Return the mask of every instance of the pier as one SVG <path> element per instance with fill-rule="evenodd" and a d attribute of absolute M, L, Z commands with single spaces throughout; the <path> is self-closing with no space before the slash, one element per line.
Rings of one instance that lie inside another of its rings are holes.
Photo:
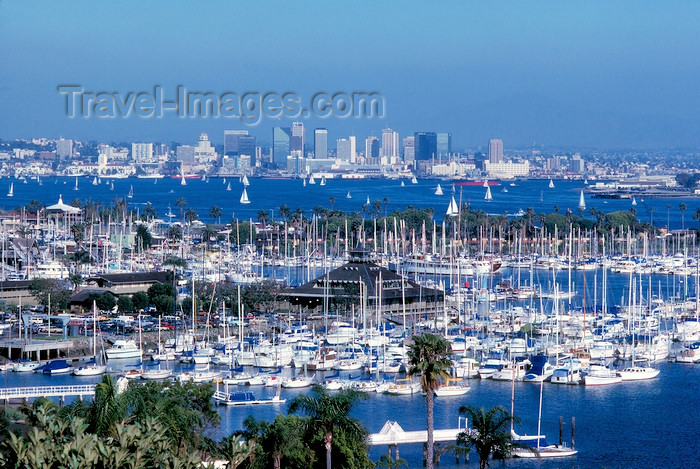
<path fill-rule="evenodd" d="M 367 442 L 369 446 L 388 445 L 390 456 L 392 447 L 395 449 L 395 459 L 399 459 L 399 444 L 410 444 L 423 443 L 425 456 L 425 446 L 427 443 L 427 430 L 410 431 L 406 431 L 395 421 L 387 421 L 378 433 L 374 433 L 369 435 Z M 459 434 L 464 431 L 468 431 L 467 424 L 467 419 L 464 417 L 459 417 L 458 424 L 458 428 L 448 429 L 434 429 L 433 434 L 433 443 L 448 442 L 456 441 Z M 464 427 L 461 427 L 462 420 L 464 420 Z"/>
<path fill-rule="evenodd" d="M 0 401 L 4 401 L 7 405 L 11 399 L 26 399 L 42 397 L 58 397 L 62 403 L 66 397 L 73 396 L 81 397 L 95 395 L 96 384 L 86 384 L 84 385 L 45 386 L 20 387 L 8 388 L 0 388 Z"/>
<path fill-rule="evenodd" d="M 47 360 L 58 357 L 62 351 L 64 353 L 73 348 L 74 344 L 73 340 L 37 340 L 15 339 L 0 341 L 0 354 L 6 356 L 11 360 L 21 357 L 25 357 L 36 361 Z"/>

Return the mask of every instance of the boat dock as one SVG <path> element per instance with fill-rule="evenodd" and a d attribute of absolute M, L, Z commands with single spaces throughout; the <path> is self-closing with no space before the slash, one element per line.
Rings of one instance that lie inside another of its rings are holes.
<path fill-rule="evenodd" d="M 28 340 L 27 339 L 15 339 L 5 340 L 0 342 L 0 354 L 7 357 L 11 360 L 25 357 L 35 361 L 47 360 L 58 357 L 61 351 L 66 351 L 74 347 L 74 342 L 71 340 Z"/>
<path fill-rule="evenodd" d="M 269 399 L 263 399 L 261 400 L 253 398 L 251 393 L 247 392 L 236 392 L 229 394 L 217 390 L 212 397 L 218 404 L 229 406 L 253 406 L 269 404 L 281 404 L 286 402 L 286 399 L 280 399 L 278 395 Z"/>
<path fill-rule="evenodd" d="M 96 384 L 87 384 L 84 385 L 48 386 L 16 387 L 12 388 L 0 388 L 0 401 L 4 401 L 7 405 L 11 399 L 26 399 L 42 397 L 59 397 L 62 403 L 67 396 L 77 396 L 79 397 L 95 395 Z"/>

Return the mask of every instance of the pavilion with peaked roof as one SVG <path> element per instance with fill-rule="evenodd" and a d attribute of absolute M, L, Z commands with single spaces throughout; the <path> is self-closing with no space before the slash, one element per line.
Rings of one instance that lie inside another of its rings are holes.
<path fill-rule="evenodd" d="M 64 203 L 62 199 L 62 195 L 59 195 L 59 199 L 56 204 L 46 207 L 46 215 L 50 227 L 52 224 L 51 222 L 53 218 L 53 228 L 56 232 L 60 232 L 62 226 L 66 236 L 66 237 L 70 236 L 70 228 L 72 224 L 79 223 L 82 219 L 82 209 Z"/>
<path fill-rule="evenodd" d="M 403 323 L 404 315 L 408 324 L 420 318 L 433 315 L 444 307 L 444 292 L 439 290 L 422 286 L 415 282 L 383 267 L 373 262 L 365 251 L 352 251 L 349 262 L 313 280 L 287 292 L 288 299 L 291 304 L 311 310 L 319 308 L 323 312 L 327 308 L 333 315 L 332 307 L 333 301 L 344 300 L 364 306 L 363 310 L 367 312 L 362 319 L 364 324 L 368 316 L 373 316 L 380 310 L 383 318 L 398 323 Z M 382 308 L 376 308 L 380 302 Z M 362 298 L 359 291 L 363 292 Z"/>

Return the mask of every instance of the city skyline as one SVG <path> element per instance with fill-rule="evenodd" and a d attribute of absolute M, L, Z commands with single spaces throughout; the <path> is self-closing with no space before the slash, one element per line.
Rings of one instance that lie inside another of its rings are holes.
<path fill-rule="evenodd" d="M 439 9 L 414 3 L 402 9 L 366 2 L 339 5 L 325 13 L 313 1 L 291 5 L 210 3 L 206 5 L 127 2 L 122 9 L 86 2 L 71 2 L 61 10 L 48 3 L 0 3 L 0 25 L 3 29 L 0 78 L 0 139 L 62 136 L 78 140 L 119 141 L 193 141 L 204 131 L 219 145 L 224 130 L 245 129 L 262 140 L 276 126 L 289 127 L 296 118 L 263 119 L 259 125 L 249 127 L 234 119 L 129 118 L 102 119 L 65 116 L 65 99 L 56 91 L 59 85 L 77 85 L 85 89 L 126 94 L 159 86 L 171 95 L 179 84 L 203 92 L 295 92 L 305 101 L 318 92 L 379 92 L 386 102 L 384 118 L 302 118 L 305 128 L 328 128 L 330 142 L 351 135 L 381 137 L 381 128 L 392 128 L 402 136 L 429 130 L 453 134 L 453 149 L 484 147 L 490 138 L 500 138 L 511 146 L 617 149 L 697 148 L 700 136 L 696 131 L 700 97 L 695 90 L 700 74 L 700 64 L 690 59 L 700 47 L 694 19 L 700 16 L 700 4 L 679 1 L 672 9 L 658 2 L 587 2 L 547 5 L 535 10 L 520 2 L 449 4 Z M 415 33 L 430 28 L 431 35 Z M 227 20 L 238 17 L 234 27 Z M 358 31 L 349 25 L 363 24 Z"/>

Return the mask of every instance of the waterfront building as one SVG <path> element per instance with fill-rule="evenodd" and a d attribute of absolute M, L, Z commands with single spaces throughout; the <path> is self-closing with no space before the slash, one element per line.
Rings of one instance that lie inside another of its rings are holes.
<path fill-rule="evenodd" d="M 350 139 L 338 139 L 336 143 L 336 155 L 338 159 L 349 162 L 352 161 L 352 145 Z"/>
<path fill-rule="evenodd" d="M 317 128 L 314 132 L 314 158 L 327 158 L 328 154 L 328 133 L 327 129 L 323 128 Z"/>
<path fill-rule="evenodd" d="M 149 163 L 153 161 L 153 143 L 132 143 L 132 147 L 131 156 L 133 161 L 137 163 Z"/>
<path fill-rule="evenodd" d="M 411 136 L 403 138 L 402 143 L 404 159 L 405 163 L 412 163 L 415 159 L 415 140 L 414 136 Z"/>
<path fill-rule="evenodd" d="M 364 155 L 366 164 L 378 164 L 379 161 L 380 151 L 379 139 L 374 136 L 369 136 L 365 141 L 365 153 Z"/>
<path fill-rule="evenodd" d="M 452 152 L 451 139 L 451 134 L 446 132 L 438 132 L 436 136 L 437 154 L 440 155 L 447 155 Z"/>
<path fill-rule="evenodd" d="M 520 163 L 510 162 L 493 163 L 490 161 L 484 161 L 484 168 L 489 178 L 498 179 L 511 179 L 517 177 L 525 177 L 529 175 L 530 169 L 530 162 L 526 160 Z"/>
<path fill-rule="evenodd" d="M 206 133 L 201 133 L 198 142 L 194 149 L 194 158 L 195 162 L 200 163 L 211 163 L 217 161 L 217 154 L 214 147 L 211 144 Z"/>
<path fill-rule="evenodd" d="M 398 158 L 399 154 L 399 134 L 391 129 L 387 128 L 382 130 L 381 156 L 387 159 Z"/>
<path fill-rule="evenodd" d="M 176 148 L 176 160 L 180 162 L 189 163 L 194 162 L 194 147 L 190 145 L 181 145 Z"/>
<path fill-rule="evenodd" d="M 437 153 L 437 134 L 434 132 L 416 132 L 414 135 L 414 155 L 416 161 L 424 161 L 429 160 L 435 157 Z"/>
<path fill-rule="evenodd" d="M 503 163 L 503 144 L 502 140 L 498 139 L 492 139 L 489 141 L 488 160 L 491 163 Z"/>
<path fill-rule="evenodd" d="M 276 164 L 280 168 L 287 168 L 287 158 L 290 154 L 291 148 L 291 128 L 287 127 L 273 127 L 273 134 L 272 163 Z"/>
<path fill-rule="evenodd" d="M 305 131 L 303 122 L 298 121 L 292 123 L 291 134 L 290 151 L 299 151 L 304 155 L 305 141 Z"/>
<path fill-rule="evenodd" d="M 248 136 L 248 130 L 224 130 L 224 155 L 229 155 L 240 154 L 239 150 L 240 138 Z"/>
<path fill-rule="evenodd" d="M 386 321 L 394 320 L 403 322 L 402 315 L 411 316 L 418 314 L 426 314 L 430 315 L 444 309 L 444 292 L 421 285 L 373 262 L 365 251 L 351 251 L 349 262 L 311 281 L 289 291 L 286 295 L 291 305 L 304 307 L 310 310 L 323 307 L 324 303 L 345 298 L 356 298 L 362 288 L 367 306 L 364 310 L 373 315 L 377 312 L 377 303 L 381 297 L 380 313 Z M 402 302 L 405 297 L 405 310 Z M 368 321 L 365 316 L 362 321 Z"/>
<path fill-rule="evenodd" d="M 56 153 L 59 158 L 71 158 L 73 154 L 73 141 L 70 139 L 65 139 L 61 138 L 56 141 Z"/>
<path fill-rule="evenodd" d="M 238 156 L 248 156 L 254 166 L 256 162 L 256 155 L 257 141 L 256 137 L 247 135 L 245 136 L 240 136 L 238 139 Z"/>

